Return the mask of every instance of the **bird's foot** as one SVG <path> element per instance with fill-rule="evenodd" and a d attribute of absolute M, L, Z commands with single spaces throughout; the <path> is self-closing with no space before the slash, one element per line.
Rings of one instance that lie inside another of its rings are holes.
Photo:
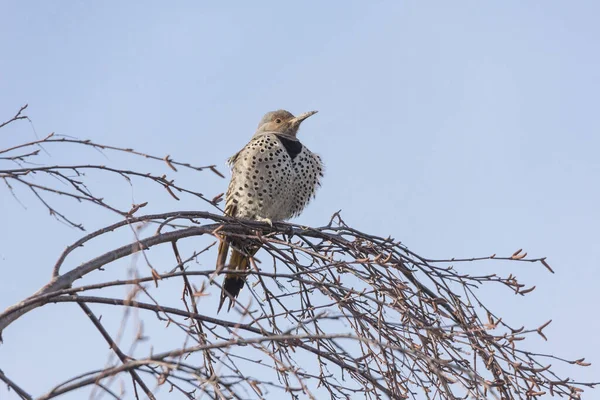
<path fill-rule="evenodd" d="M 260 222 L 265 222 L 271 227 L 273 227 L 273 223 L 271 219 L 267 218 L 264 218 L 259 216 L 255 219 Z"/>

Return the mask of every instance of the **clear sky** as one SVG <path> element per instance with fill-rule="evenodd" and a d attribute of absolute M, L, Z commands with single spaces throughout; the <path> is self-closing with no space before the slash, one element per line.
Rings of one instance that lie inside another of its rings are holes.
<path fill-rule="evenodd" d="M 299 138 L 326 161 L 326 176 L 317 198 L 297 221 L 309 225 L 324 225 L 339 208 L 346 221 L 360 229 L 384 236 L 390 234 L 424 257 L 507 255 L 522 247 L 532 256 L 546 256 L 556 273 L 551 275 L 539 265 L 501 263 L 461 265 L 467 273 L 483 268 L 506 275 L 512 273 L 537 289 L 525 298 L 495 289 L 487 299 L 504 318 L 536 327 L 551 318 L 553 322 L 545 331 L 551 342 L 530 342 L 532 348 L 573 359 L 585 356 L 594 366 L 575 370 L 556 369 L 582 381 L 600 381 L 599 323 L 594 313 L 600 303 L 600 133 L 599 104 L 600 82 L 600 4 L 596 1 L 542 1 L 358 2 L 250 2 L 66 1 L 0 2 L 0 120 L 8 119 L 25 102 L 33 122 L 0 132 L 0 146 L 27 140 L 53 132 L 136 149 L 200 164 L 216 164 L 226 173 L 225 160 L 247 142 L 264 112 L 284 107 L 292 112 L 321 111 L 304 123 Z M 38 395 L 64 377 L 60 368 L 77 363 L 91 369 L 101 366 L 108 349 L 86 349 L 85 335 L 98 335 L 76 307 L 52 305 L 16 322 L 4 332 L 5 343 L 0 346 L 0 370 Z M 31 294 L 46 282 L 58 253 L 82 234 L 53 220 L 34 199 L 22 193 L 23 207 L 2 187 L 0 217 L 0 310 Z M 149 211 L 207 208 L 191 198 L 176 205 L 163 193 L 152 198 L 124 187 L 123 203 L 150 201 Z M 225 190 L 228 181 L 209 174 L 183 175 L 179 178 L 211 197 Z M 115 214 L 79 214 L 90 230 L 116 221 Z M 56 149 L 48 162 L 56 163 L 76 157 Z M 85 249 L 81 258 L 94 256 L 94 249 Z M 11 397 L 0 384 L 0 399 Z M 65 355 L 76 348 L 76 357 Z"/>

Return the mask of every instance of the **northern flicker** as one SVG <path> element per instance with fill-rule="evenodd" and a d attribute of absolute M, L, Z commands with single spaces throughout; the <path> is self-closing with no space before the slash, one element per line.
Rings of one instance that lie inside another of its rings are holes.
<path fill-rule="evenodd" d="M 232 177 L 226 194 L 225 213 L 230 216 L 267 222 L 286 220 L 300 214 L 313 197 L 323 175 L 323 165 L 319 156 L 313 153 L 297 139 L 297 133 L 301 122 L 318 112 L 310 111 L 296 117 L 286 110 L 268 112 L 261 120 L 255 133 L 248 144 L 227 161 L 232 169 Z M 217 261 L 217 271 L 226 266 L 228 270 L 245 271 L 249 268 L 249 260 L 258 250 L 257 246 L 246 246 L 223 239 L 219 245 Z M 239 274 L 227 274 L 224 279 L 218 312 L 226 299 L 230 298 L 229 310 L 244 285 L 245 277 Z M 230 243 L 232 248 L 229 264 L 225 265 Z"/>

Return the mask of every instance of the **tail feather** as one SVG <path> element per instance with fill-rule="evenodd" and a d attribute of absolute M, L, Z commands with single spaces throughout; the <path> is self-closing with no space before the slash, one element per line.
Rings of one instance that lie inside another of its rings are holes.
<path fill-rule="evenodd" d="M 245 283 L 246 277 L 241 274 L 227 274 L 224 279 L 218 311 L 219 312 L 228 297 L 230 301 L 228 307 L 228 311 L 230 310 L 234 302 L 234 300 L 239 294 Z M 253 248 L 245 254 L 236 249 L 233 248 L 228 267 L 229 270 L 236 271 L 245 271 L 249 269 L 250 261 L 250 257 L 254 255 L 258 250 L 258 248 Z"/>
<path fill-rule="evenodd" d="M 229 245 L 228 241 L 224 238 L 219 243 L 217 260 L 216 265 L 216 272 L 218 273 L 224 268 L 229 250 Z"/>

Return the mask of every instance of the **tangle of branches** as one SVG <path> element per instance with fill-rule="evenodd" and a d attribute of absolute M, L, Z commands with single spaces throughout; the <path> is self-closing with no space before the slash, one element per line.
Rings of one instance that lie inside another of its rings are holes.
<path fill-rule="evenodd" d="M 216 208 L 221 196 L 209 200 L 196 190 L 180 186 L 163 175 L 91 164 L 47 165 L 31 164 L 41 151 L 51 151 L 50 146 L 73 146 L 125 153 L 165 163 L 175 173 L 179 167 L 222 174 L 212 165 L 200 167 L 127 149 L 71 138 L 50 135 L 38 140 L 0 150 L 0 177 L 17 200 L 20 189 L 31 191 L 52 216 L 80 230 L 84 226 L 53 205 L 52 196 L 62 196 L 115 212 L 117 222 L 92 232 L 68 246 L 56 260 L 48 260 L 49 281 L 39 291 L 0 312 L 0 333 L 11 328 L 25 314 L 42 312 L 46 304 L 75 303 L 98 332 L 98 337 L 88 339 L 97 345 L 108 344 L 114 357 L 107 364 L 59 383 L 44 393 L 32 395 L 24 384 L 11 379 L 5 371 L 0 371 L 0 379 L 22 399 L 50 399 L 85 388 L 116 398 L 159 398 L 178 394 L 182 398 L 246 399 L 279 398 L 460 399 L 537 399 L 547 396 L 579 399 L 585 387 L 594 387 L 595 382 L 580 382 L 557 375 L 550 365 L 557 362 L 586 366 L 585 360 L 567 360 L 555 355 L 528 352 L 524 339 L 531 335 L 544 337 L 545 325 L 532 327 L 511 326 L 509 316 L 498 315 L 480 299 L 481 287 L 504 286 L 506 295 L 525 295 L 535 288 L 526 288 L 513 276 L 466 274 L 461 268 L 466 262 L 505 262 L 537 264 L 552 272 L 544 258 L 529 258 L 521 250 L 506 256 L 435 260 L 416 254 L 398 240 L 362 232 L 348 225 L 337 212 L 319 228 L 287 223 L 268 224 L 225 217 Z M 91 170 L 101 171 L 107 180 L 120 177 L 156 185 L 176 198 L 186 195 L 201 199 L 211 210 L 176 211 L 141 216 L 142 203 L 125 210 L 107 202 L 87 188 L 85 173 Z M 227 237 L 260 244 L 262 250 L 253 258 L 247 286 L 230 313 L 215 314 L 222 277 L 214 268 L 215 244 Z M 100 307 L 106 312 L 124 310 L 123 324 L 137 324 L 133 347 L 123 349 L 119 335 L 107 329 L 95 310 Z M 155 340 L 144 326 L 152 323 L 174 332 L 169 349 L 159 352 L 143 351 L 135 345 Z M 137 256 L 144 262 L 134 275 L 126 279 L 103 280 L 98 271 L 117 267 L 119 261 Z M 134 227 L 135 238 L 114 248 L 94 247 L 98 240 Z M 82 264 L 68 268 L 70 257 L 83 246 L 94 249 L 95 256 Z M 173 257 L 169 266 L 154 267 L 152 251 L 164 248 Z M 40 175 L 56 177 L 60 185 L 42 184 L 33 178 Z M 11 120 L 1 124 L 0 128 L 23 119 L 24 106 Z M 126 298 L 111 295 L 117 287 L 129 288 Z M 128 310 L 138 310 L 142 320 L 134 322 Z M 174 281 L 181 290 L 160 291 Z"/>

